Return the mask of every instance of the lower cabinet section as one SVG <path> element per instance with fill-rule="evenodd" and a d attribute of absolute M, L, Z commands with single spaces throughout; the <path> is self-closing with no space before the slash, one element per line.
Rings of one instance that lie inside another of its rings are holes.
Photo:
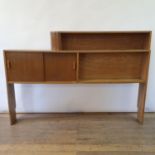
<path fill-rule="evenodd" d="M 5 51 L 5 60 L 6 64 L 7 80 L 10 82 L 56 82 L 75 81 L 76 79 L 76 54 L 74 53 L 56 53 L 36 52 L 18 52 L 10 51 L 12 52 L 7 51 L 6 53 Z"/>
<path fill-rule="evenodd" d="M 83 83 L 81 82 L 100 83 L 105 83 L 124 82 L 128 83 L 129 82 L 137 83 L 139 82 L 143 82 L 146 80 L 146 76 L 147 67 L 149 59 L 149 52 L 132 52 L 124 53 L 120 52 L 114 53 L 80 53 L 48 52 L 14 52 L 6 51 L 5 54 L 6 69 L 7 75 L 7 81 L 12 82 L 37 82 L 62 83 L 76 82 Z"/>
<path fill-rule="evenodd" d="M 75 81 L 76 79 L 76 54 L 72 53 L 45 53 L 44 56 L 45 77 L 45 81 Z"/>

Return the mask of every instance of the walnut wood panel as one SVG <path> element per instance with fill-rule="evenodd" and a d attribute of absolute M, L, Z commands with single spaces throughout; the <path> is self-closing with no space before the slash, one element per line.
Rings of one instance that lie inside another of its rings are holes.
<path fill-rule="evenodd" d="M 53 35 L 55 34 L 54 32 L 52 37 L 53 45 L 53 49 L 54 51 L 55 47 L 58 47 L 57 50 L 94 50 L 113 49 L 117 50 L 117 49 L 121 50 L 130 49 L 149 49 L 149 42 L 147 42 L 147 41 L 150 36 L 150 32 L 136 32 L 138 33 L 130 32 L 121 32 L 109 33 L 103 32 L 99 33 L 91 32 L 62 32 L 58 33 L 57 31 L 57 35 Z M 58 40 L 58 35 L 59 33 L 59 38 Z M 60 46 L 60 47 L 58 46 L 59 44 Z"/>
<path fill-rule="evenodd" d="M 43 69 L 43 58 L 42 53 L 28 52 L 5 52 L 6 60 L 7 75 L 8 81 L 26 81 L 33 82 L 38 81 L 42 81 L 44 80 Z"/>
<path fill-rule="evenodd" d="M 44 55 L 45 71 L 45 81 L 75 81 L 76 79 L 76 54 L 64 53 L 45 53 Z"/>
<path fill-rule="evenodd" d="M 99 53 L 101 54 L 92 53 L 86 54 L 82 53 L 81 55 L 80 53 L 79 64 L 79 79 L 82 80 L 88 80 L 107 79 L 141 79 L 142 77 L 142 65 L 145 58 L 145 54 L 141 53 L 132 53 L 134 54 L 126 53 L 118 53 L 112 54 L 110 53 L 104 54 Z"/>

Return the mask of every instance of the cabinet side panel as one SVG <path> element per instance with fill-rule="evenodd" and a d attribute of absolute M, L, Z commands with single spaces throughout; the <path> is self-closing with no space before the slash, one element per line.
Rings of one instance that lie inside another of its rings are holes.
<path fill-rule="evenodd" d="M 51 49 L 55 51 L 58 51 L 62 49 L 61 46 L 61 34 L 58 32 L 51 32 Z"/>
<path fill-rule="evenodd" d="M 152 32 L 151 32 L 147 33 L 147 34 L 145 42 L 145 49 L 150 50 L 151 44 L 151 42 Z"/>

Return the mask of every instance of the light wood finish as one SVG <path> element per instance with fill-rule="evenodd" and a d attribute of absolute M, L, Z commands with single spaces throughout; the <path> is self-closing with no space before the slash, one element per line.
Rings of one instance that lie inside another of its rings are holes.
<path fill-rule="evenodd" d="M 10 84 L 12 83 L 8 83 L 7 67 L 7 65 L 11 65 L 6 63 L 8 63 L 6 58 L 5 51 L 3 54 L 4 59 L 4 63 L 6 78 L 6 86 L 7 92 L 8 106 L 9 111 L 10 123 L 12 125 L 16 123 L 16 107 L 15 92 L 14 83 Z"/>
<path fill-rule="evenodd" d="M 139 83 L 138 107 L 138 112 L 137 117 L 139 122 L 143 124 L 144 116 L 145 102 L 147 86 L 148 74 L 148 70 L 150 53 L 151 31 L 143 31 L 135 32 L 131 32 L 55 32 L 51 33 L 52 41 L 52 45 L 53 51 L 15 50 L 5 50 L 4 54 L 6 73 L 7 84 L 11 86 L 16 83 L 46 84 L 83 83 Z M 12 125 L 15 121 L 15 110 L 11 104 L 12 104 L 8 99 L 10 111 L 11 123 Z"/>
<path fill-rule="evenodd" d="M 93 84 L 98 83 L 103 83 L 107 84 L 107 83 L 111 84 L 120 83 L 144 83 L 145 81 L 141 79 L 103 79 L 99 80 L 79 80 L 78 83 L 89 83 Z"/>
<path fill-rule="evenodd" d="M 51 33 L 52 38 L 51 36 L 52 40 L 51 38 L 52 42 L 51 46 L 52 48 L 52 49 L 57 51 L 60 50 L 61 50 L 61 35 L 59 33 L 55 32 Z"/>
<path fill-rule="evenodd" d="M 138 31 L 140 32 L 132 31 L 124 32 L 55 32 L 51 33 L 52 43 L 54 44 L 53 47 L 58 46 L 59 42 L 61 46 L 61 48 L 56 49 L 59 50 L 95 50 L 108 49 L 112 50 L 113 49 L 117 50 L 117 49 L 121 50 L 132 49 L 149 49 L 149 45 L 147 41 L 145 41 L 149 39 L 150 31 Z M 60 40 L 59 38 L 58 40 L 56 36 L 54 39 L 55 34 L 59 35 Z"/>
<path fill-rule="evenodd" d="M 96 53 L 88 54 L 82 54 L 84 53 L 80 54 L 79 63 L 79 79 L 82 80 L 94 80 L 99 79 L 97 80 L 112 79 L 137 79 L 142 79 L 142 70 L 143 70 L 142 66 L 143 62 L 145 59 L 144 54 L 138 53 L 131 54 L 129 53 L 119 53 L 113 54 L 115 53 L 100 54 Z"/>
<path fill-rule="evenodd" d="M 101 50 L 92 52 L 86 51 L 79 52 L 77 51 L 59 51 L 59 53 L 54 51 L 35 51 L 29 52 L 31 51 L 17 50 L 5 50 L 4 53 L 6 64 L 6 69 L 7 79 L 8 83 L 40 83 L 47 84 L 54 83 L 52 84 L 65 83 L 116 83 L 146 83 L 146 72 L 149 61 L 148 60 L 150 52 L 149 50 L 140 52 L 141 51 L 129 52 L 113 52 Z M 10 63 L 10 65 L 7 64 L 8 60 Z"/>
<path fill-rule="evenodd" d="M 8 52 L 5 52 L 6 61 L 7 75 L 8 81 L 28 81 L 32 82 L 39 81 L 43 81 L 43 60 L 42 53 L 32 52 L 22 52 L 22 54 L 19 52 L 12 52 L 6 51 Z"/>
<path fill-rule="evenodd" d="M 147 90 L 148 76 L 149 67 L 150 53 L 148 53 L 146 54 L 147 58 L 145 60 L 144 58 L 143 68 L 143 72 L 142 74 L 143 78 L 145 81 L 144 83 L 140 83 L 139 85 L 138 100 L 138 107 L 137 105 L 138 109 L 137 117 L 139 122 L 142 123 L 144 122 L 144 118 L 145 104 Z"/>
<path fill-rule="evenodd" d="M 145 123 L 143 126 L 139 126 L 136 122 L 135 117 L 136 113 L 118 113 L 104 114 L 100 113 L 96 114 L 89 113 L 87 114 L 18 114 L 18 119 L 20 123 L 18 125 L 10 127 L 7 122 L 9 120 L 8 115 L 4 114 L 0 114 L 0 154 L 5 155 L 50 155 L 48 154 L 57 155 L 121 155 L 154 155 L 155 153 L 155 113 L 146 113 L 145 118 Z"/>
<path fill-rule="evenodd" d="M 154 155 L 154 153 L 150 152 L 144 152 L 130 151 L 132 152 L 126 151 L 124 151 L 120 152 L 122 151 L 115 152 L 111 151 L 107 152 L 106 150 L 106 152 L 100 151 L 84 151 L 86 152 L 82 151 L 80 152 L 78 152 L 77 155 L 147 155 L 145 154 L 150 155 Z"/>
<path fill-rule="evenodd" d="M 12 125 L 16 123 L 16 104 L 15 95 L 14 84 L 11 84 L 7 83 L 7 90 L 8 100 L 8 104 L 10 119 L 10 124 Z"/>
<path fill-rule="evenodd" d="M 44 53 L 45 70 L 45 81 L 72 81 L 76 80 L 76 54 L 72 54 L 68 53 L 66 54 L 62 53 L 60 54 L 56 54 L 46 53 L 45 55 Z"/>
<path fill-rule="evenodd" d="M 77 84 L 88 83 L 95 84 L 100 83 L 104 84 L 103 83 L 107 84 L 107 83 L 111 84 L 112 82 L 112 84 L 117 83 L 145 83 L 145 81 L 141 79 L 103 79 L 101 80 L 84 80 L 68 81 L 47 81 L 41 82 L 43 81 L 35 82 L 27 82 L 17 81 L 19 82 L 15 81 L 17 82 L 13 81 L 9 81 L 8 83 L 13 84 Z"/>
<path fill-rule="evenodd" d="M 53 32 L 59 34 L 60 38 L 55 44 L 61 44 L 61 50 L 68 50 L 69 53 L 71 49 L 72 50 L 79 50 L 80 55 L 79 58 L 79 82 L 88 83 L 111 83 L 128 82 L 130 83 L 135 82 L 139 82 L 138 101 L 137 107 L 138 109 L 137 118 L 140 123 L 143 123 L 144 118 L 145 102 L 147 87 L 148 75 L 148 71 L 150 52 L 151 38 L 152 32 L 150 31 L 110 31 L 105 32 Z M 143 54 L 138 54 L 138 52 L 146 52 Z M 55 36 L 51 34 L 51 38 Z M 90 55 L 91 51 L 94 54 Z M 109 54 L 103 54 L 104 53 L 111 53 Z M 99 54 L 101 50 L 102 54 Z"/>
<path fill-rule="evenodd" d="M 113 50 L 115 49 L 111 50 L 103 50 L 105 49 L 101 50 L 60 50 L 59 52 L 55 50 L 51 49 L 53 50 L 31 50 L 17 49 L 18 50 L 14 49 L 9 50 L 11 49 L 6 49 L 3 51 L 8 52 L 19 52 L 17 53 L 23 52 L 30 53 L 28 52 L 32 53 L 30 52 L 35 53 L 51 53 L 51 52 L 56 54 L 59 53 L 76 53 L 74 54 L 79 53 L 119 53 L 117 52 L 121 53 L 119 52 L 128 53 L 136 53 L 134 52 L 139 53 L 137 52 L 141 53 L 150 52 L 149 48 L 148 50 L 142 50 L 144 49 L 138 50 L 139 49 L 125 50 Z"/>
<path fill-rule="evenodd" d="M 14 84 L 75 84 L 78 82 L 74 81 L 47 81 L 41 82 L 43 81 L 33 82 L 28 82 L 24 81 L 26 82 L 18 81 L 10 81 L 7 83 Z M 136 83 L 140 80 L 137 79 L 137 82 L 135 79 L 134 83 Z M 144 82 L 142 81 L 141 81 L 142 83 Z M 83 82 L 83 81 L 82 80 L 82 82 Z M 105 80 L 105 82 L 106 82 L 106 81 Z M 126 83 L 126 82 L 125 81 L 125 83 Z"/>
<path fill-rule="evenodd" d="M 79 53 L 77 52 L 76 65 L 76 82 L 79 82 Z"/>

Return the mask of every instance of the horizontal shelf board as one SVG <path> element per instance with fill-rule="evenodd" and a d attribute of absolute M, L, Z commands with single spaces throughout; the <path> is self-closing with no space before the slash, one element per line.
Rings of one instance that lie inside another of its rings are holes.
<path fill-rule="evenodd" d="M 57 53 L 55 54 L 62 53 L 121 53 L 125 52 L 123 53 L 128 52 L 134 53 L 141 52 L 150 52 L 150 50 L 139 49 L 137 50 L 138 49 L 126 50 L 63 50 L 59 51 L 45 50 L 24 50 L 20 49 L 22 50 L 16 49 L 18 50 L 13 49 L 15 50 L 4 50 L 4 52 L 31 52 L 32 54 L 32 52 L 36 53 L 34 52 L 49 53 Z"/>
<path fill-rule="evenodd" d="M 80 53 L 131 53 L 129 52 L 134 53 L 141 52 L 139 53 L 143 52 L 141 53 L 145 52 L 143 53 L 148 52 L 150 52 L 150 50 L 142 50 L 144 49 L 140 50 L 136 50 L 132 49 L 134 50 L 81 50 L 77 52 Z"/>
<path fill-rule="evenodd" d="M 79 83 L 144 83 L 145 81 L 141 79 L 104 79 L 100 80 L 79 80 Z"/>
<path fill-rule="evenodd" d="M 145 83 L 145 80 L 139 79 L 104 79 L 102 80 L 86 80 L 70 81 L 50 81 L 40 82 L 42 81 L 34 82 L 28 82 L 24 81 L 26 82 L 20 81 L 8 81 L 8 83 L 13 84 L 13 83 L 18 84 L 71 84 L 86 83 Z"/>
<path fill-rule="evenodd" d="M 74 84 L 78 82 L 74 81 L 47 81 L 43 82 L 45 81 L 39 81 L 37 82 L 33 81 L 35 82 L 29 81 L 31 82 L 25 81 L 8 81 L 8 83 L 13 84 L 13 83 L 18 84 Z"/>
<path fill-rule="evenodd" d="M 82 33 L 91 33 L 89 34 L 94 33 L 110 33 L 108 34 L 113 33 L 149 33 L 153 32 L 150 30 L 142 31 L 138 31 L 134 30 L 132 31 L 53 31 L 50 33 L 79 33 L 77 34 Z"/>

